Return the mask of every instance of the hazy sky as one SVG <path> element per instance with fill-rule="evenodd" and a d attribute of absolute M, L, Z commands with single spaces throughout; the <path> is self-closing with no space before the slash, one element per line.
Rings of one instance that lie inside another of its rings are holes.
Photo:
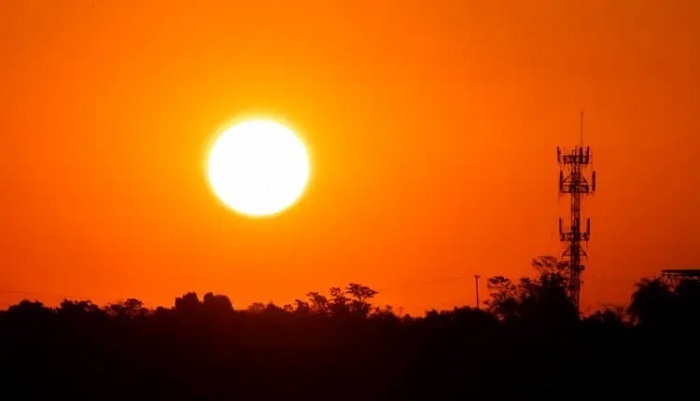
<path fill-rule="evenodd" d="M 538 255 L 559 253 L 557 218 L 567 216 L 567 198 L 558 199 L 556 146 L 571 147 L 579 142 L 579 111 L 584 109 L 584 141 L 593 148 L 593 166 L 598 173 L 598 193 L 584 202 L 584 216 L 593 220 L 582 298 L 584 309 L 628 301 L 634 281 L 667 268 L 700 267 L 700 170 L 697 165 L 700 140 L 700 3 L 693 1 L 222 1 L 6 1 L 0 2 L 0 236 L 0 308 L 28 297 L 55 304 L 63 297 L 89 298 L 100 304 L 136 296 L 151 306 L 172 304 L 175 297 L 187 291 L 226 293 L 239 309 L 254 301 L 289 303 L 309 292 L 358 281 L 382 292 L 377 300 L 414 313 L 474 303 L 474 274 L 517 277 L 533 274 L 529 260 Z M 203 165 L 211 136 L 230 120 L 247 116 L 268 116 L 288 122 L 311 147 L 313 175 L 303 199 L 285 213 L 271 220 L 250 220 L 225 209 L 208 188 Z"/>

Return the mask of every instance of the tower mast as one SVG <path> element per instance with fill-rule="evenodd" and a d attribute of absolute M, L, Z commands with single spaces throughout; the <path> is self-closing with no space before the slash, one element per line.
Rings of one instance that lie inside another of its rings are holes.
<path fill-rule="evenodd" d="M 596 186 L 596 174 L 593 170 L 590 185 L 583 171 L 589 166 L 591 157 L 590 148 L 583 146 L 583 113 L 581 113 L 581 144 L 568 151 L 557 148 L 557 159 L 560 166 L 559 187 L 559 194 L 568 194 L 570 198 L 570 224 L 566 232 L 561 217 L 559 221 L 560 242 L 566 242 L 567 246 L 562 255 L 563 262 L 567 263 L 569 270 L 569 294 L 578 311 L 580 307 L 581 275 L 585 267 L 583 261 L 588 256 L 582 245 L 590 239 L 590 218 L 586 219 L 586 226 L 584 232 L 581 221 L 581 204 L 582 196 L 594 194 Z"/>

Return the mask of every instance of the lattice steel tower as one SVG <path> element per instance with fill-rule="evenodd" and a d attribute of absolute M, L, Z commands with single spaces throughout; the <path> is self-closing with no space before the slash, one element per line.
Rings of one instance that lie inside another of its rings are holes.
<path fill-rule="evenodd" d="M 582 230 L 581 217 L 581 197 L 595 193 L 596 183 L 596 174 L 593 170 L 590 185 L 583 172 L 590 163 L 591 159 L 590 147 L 584 147 L 582 142 L 580 146 L 575 146 L 571 151 L 563 150 L 557 147 L 557 159 L 560 166 L 559 187 L 559 194 L 570 194 L 570 224 L 568 231 L 564 230 L 562 219 L 559 219 L 559 225 L 560 241 L 569 243 L 562 254 L 562 260 L 568 264 L 569 270 L 569 294 L 578 311 L 580 301 L 581 275 L 585 267 L 583 262 L 588 255 L 582 245 L 590 239 L 590 218 L 587 219 L 585 231 Z M 583 114 L 581 114 L 581 138 L 582 136 Z"/>

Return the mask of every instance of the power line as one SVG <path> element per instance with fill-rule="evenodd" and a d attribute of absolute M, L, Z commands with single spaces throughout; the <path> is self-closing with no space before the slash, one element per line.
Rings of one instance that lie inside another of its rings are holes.
<path fill-rule="evenodd" d="M 27 295 L 27 296 L 31 295 L 36 296 L 58 298 L 72 300 L 90 300 L 94 299 L 93 297 L 83 296 L 79 296 L 67 294 L 51 293 L 52 292 L 34 291 L 23 290 L 11 289 L 0 289 L 0 293 L 11 294 Z M 100 296 L 96 298 L 101 298 Z"/>

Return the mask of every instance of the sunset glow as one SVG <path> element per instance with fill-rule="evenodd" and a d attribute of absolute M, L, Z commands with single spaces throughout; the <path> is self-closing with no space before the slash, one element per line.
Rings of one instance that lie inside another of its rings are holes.
<path fill-rule="evenodd" d="M 181 401 L 257 400 L 352 401 L 433 401 L 599 398 L 604 394 L 642 400 L 663 393 L 667 399 L 684 399 L 697 390 L 694 375 L 700 353 L 694 345 L 700 334 L 700 0 L 352 0 L 203 0 L 98 1 L 0 0 L 0 371 L 0 401 L 58 399 Z"/>
<path fill-rule="evenodd" d="M 229 295 L 236 309 L 260 300 L 286 304 L 308 293 L 355 281 L 378 289 L 377 304 L 389 304 L 414 314 L 476 303 L 475 275 L 480 275 L 481 302 L 488 298 L 487 278 L 501 275 L 515 279 L 532 275 L 531 258 L 541 255 L 562 256 L 557 219 L 569 217 L 570 202 L 558 193 L 557 145 L 568 149 L 580 143 L 580 112 L 584 110 L 583 142 L 595 152 L 591 167 L 601 178 L 594 197 L 582 201 L 583 219 L 591 218 L 592 230 L 581 293 L 581 311 L 591 312 L 605 305 L 625 305 L 636 281 L 664 269 L 700 267 L 696 229 L 700 224 L 700 173 L 692 153 L 700 147 L 700 2 L 622 1 L 407 1 L 383 2 L 261 1 L 15 1 L 0 1 L 0 45 L 4 56 L 0 68 L 0 147 L 1 157 L 0 309 L 28 297 L 56 306 L 65 298 L 90 299 L 100 305 L 134 295 L 150 306 L 169 305 L 185 291 L 213 291 Z M 284 183 L 269 197 L 260 195 L 230 164 L 242 160 L 211 149 L 230 124 L 248 119 L 284 122 L 304 144 L 310 165 L 307 179 L 299 145 L 290 144 L 292 170 L 257 158 L 254 178 L 271 172 Z"/>

